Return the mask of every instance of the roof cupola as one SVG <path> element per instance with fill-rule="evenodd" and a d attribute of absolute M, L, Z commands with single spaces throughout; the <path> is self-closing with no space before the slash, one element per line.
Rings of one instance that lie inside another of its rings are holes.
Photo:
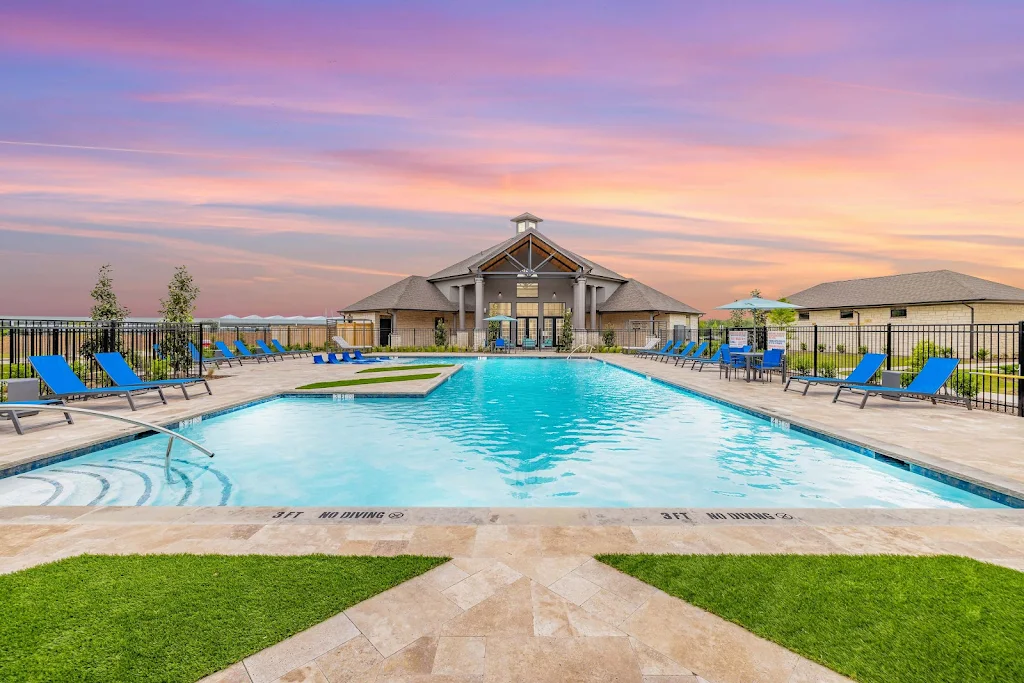
<path fill-rule="evenodd" d="M 521 234 L 528 230 L 535 230 L 537 226 L 543 219 L 539 218 L 528 212 L 525 212 L 516 217 L 511 219 L 515 227 L 516 234 Z"/>

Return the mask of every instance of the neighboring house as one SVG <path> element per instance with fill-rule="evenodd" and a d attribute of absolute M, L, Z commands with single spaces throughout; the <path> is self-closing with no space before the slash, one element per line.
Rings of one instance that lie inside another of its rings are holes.
<path fill-rule="evenodd" d="M 372 322 L 379 331 L 380 344 L 401 345 L 391 337 L 405 330 L 433 329 L 439 319 L 458 332 L 487 330 L 484 318 L 499 314 L 516 318 L 516 344 L 527 338 L 537 341 L 557 340 L 567 308 L 572 312 L 573 330 L 633 329 L 672 334 L 675 328 L 696 329 L 700 311 L 635 280 L 630 279 L 561 247 L 537 229 L 541 219 L 527 212 L 512 219 L 515 235 L 483 251 L 428 276 L 410 276 L 338 311 L 347 318 Z M 511 323 L 503 323 L 503 336 L 511 337 Z"/>
<path fill-rule="evenodd" d="M 931 324 L 1012 323 L 1024 320 L 1024 289 L 995 282 L 948 270 L 933 271 L 823 283 L 789 296 L 788 300 L 805 308 L 798 312 L 798 322 L 828 325 Z"/>

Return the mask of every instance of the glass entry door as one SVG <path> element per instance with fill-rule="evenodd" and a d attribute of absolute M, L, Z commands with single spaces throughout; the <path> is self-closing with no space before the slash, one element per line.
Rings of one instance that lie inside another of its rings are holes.
<path fill-rule="evenodd" d="M 534 317 L 517 317 L 517 345 L 522 347 L 523 339 L 531 339 L 538 343 L 538 319 Z"/>
<path fill-rule="evenodd" d="M 564 321 L 560 315 L 559 317 L 545 317 L 543 321 L 542 342 L 542 348 L 552 348 L 557 347 Z"/>

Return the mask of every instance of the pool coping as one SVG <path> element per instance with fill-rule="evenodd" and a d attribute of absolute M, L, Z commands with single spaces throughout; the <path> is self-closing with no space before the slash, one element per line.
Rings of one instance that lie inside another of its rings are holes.
<path fill-rule="evenodd" d="M 968 492 L 1001 504 L 1010 509 L 1024 508 L 1024 484 L 993 473 L 881 441 L 847 433 L 812 420 L 797 420 L 762 407 L 753 407 L 625 366 L 607 357 L 589 359 L 673 388 L 683 393 L 716 403 L 769 422 L 776 427 L 797 432 Z M 396 398 L 426 398 L 464 367 L 459 364 L 430 381 L 431 385 L 420 391 L 401 392 L 314 390 L 273 391 L 262 397 L 250 398 L 206 412 L 198 411 L 194 414 L 154 424 L 170 429 L 174 429 L 264 403 L 284 398 L 319 398 L 337 400 Z M 139 428 L 111 439 L 99 439 L 56 452 L 27 458 L 0 468 L 0 479 L 24 473 L 138 439 L 156 435 L 151 429 Z M 565 356 L 547 355 L 507 355 L 499 358 L 545 358 L 553 360 L 565 360 Z M 481 355 L 463 354 L 459 356 L 403 354 L 405 358 L 477 357 Z M 511 509 L 522 510 L 542 509 L 525 507 Z M 812 509 L 853 509 L 849 508 L 807 508 Z M 555 510 L 573 508 L 549 508 Z"/>

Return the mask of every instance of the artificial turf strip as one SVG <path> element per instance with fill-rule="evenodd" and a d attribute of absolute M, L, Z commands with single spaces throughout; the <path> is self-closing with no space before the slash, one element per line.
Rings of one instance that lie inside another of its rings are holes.
<path fill-rule="evenodd" d="M 866 683 L 943 683 L 1024 681 L 1024 573 L 962 557 L 763 555 L 602 555 L 597 559 L 679 598 L 701 607 L 840 673 Z"/>
<path fill-rule="evenodd" d="M 160 555 L 102 556 L 87 555 L 0 576 L 0 681 L 72 681 L 193 682 L 341 612 L 351 606 L 445 562 L 447 558 L 404 556 L 397 557 Z"/>
<path fill-rule="evenodd" d="M 320 389 L 349 386 L 358 385 L 417 380 L 430 379 L 434 378 L 442 374 L 438 372 L 436 373 L 427 373 L 410 375 L 375 377 L 314 383 L 297 387 L 297 390 L 314 389 Z"/>
<path fill-rule="evenodd" d="M 355 374 L 390 372 L 436 368 L 442 368 L 453 367 L 454 364 L 440 363 L 436 364 L 430 364 L 395 366 L 371 368 L 360 370 Z"/>

